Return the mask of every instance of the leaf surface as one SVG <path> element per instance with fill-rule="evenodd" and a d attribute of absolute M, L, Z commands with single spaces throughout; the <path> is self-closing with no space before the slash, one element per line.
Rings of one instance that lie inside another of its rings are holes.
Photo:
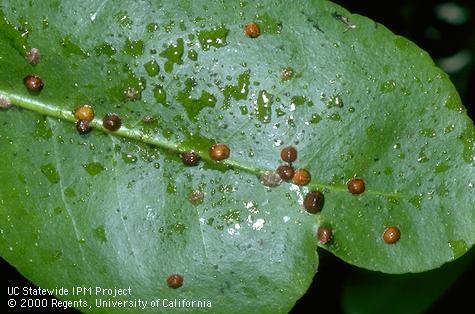
<path fill-rule="evenodd" d="M 193 1 L 189 2 L 107 1 L 2 2 L 0 16 L 0 93 L 18 106 L 0 112 L 0 145 L 4 159 L 0 171 L 0 254 L 41 287 L 72 286 L 132 287 L 132 298 L 209 300 L 216 312 L 287 312 L 308 287 L 318 265 L 315 234 L 320 225 L 333 228 L 333 240 L 323 247 L 348 262 L 361 267 L 391 273 L 419 272 L 437 267 L 462 255 L 475 241 L 474 181 L 475 130 L 446 74 L 434 66 L 429 56 L 403 37 L 395 36 L 381 25 L 325 1 L 267 2 L 258 3 Z M 298 187 L 285 182 L 274 188 L 264 187 L 256 176 L 278 167 L 280 148 L 293 144 L 299 151 L 295 166 L 307 168 L 313 176 L 309 187 Z M 81 103 L 92 103 L 96 112 L 92 133 L 81 137 L 74 128 L 72 110 Z M 323 213 L 311 216 L 301 207 L 304 194 L 313 188 L 325 192 Z M 212 143 L 228 143 L 232 158 L 222 163 L 213 162 L 207 153 Z M 27 92 L 22 79 L 32 72 L 41 76 L 46 85 L 39 94 Z M 110 111 L 122 117 L 123 127 L 115 133 L 102 128 L 101 117 Z M 204 159 L 198 167 L 185 167 L 177 153 L 193 149 Z M 366 191 L 358 196 L 348 193 L 345 182 L 356 175 L 366 181 Z M 385 244 L 380 235 L 391 224 L 401 229 L 401 239 L 394 245 Z M 175 290 L 168 287 L 165 278 L 174 272 L 184 275 L 184 286 Z M 262 35 L 251 40 L 242 30 L 250 20 L 259 23 Z M 40 50 L 41 60 L 35 67 L 25 62 L 25 54 L 32 46 Z M 193 206 L 188 197 L 194 190 L 204 194 L 203 202 Z M 94 306 L 97 295 L 86 297 L 92 308 L 79 308 L 83 311 L 109 312 Z"/>

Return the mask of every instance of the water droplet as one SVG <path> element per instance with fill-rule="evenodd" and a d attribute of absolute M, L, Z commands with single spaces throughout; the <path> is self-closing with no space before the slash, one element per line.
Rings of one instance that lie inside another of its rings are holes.
<path fill-rule="evenodd" d="M 187 55 L 189 59 L 193 61 L 197 61 L 198 59 L 198 53 L 193 49 L 191 49 L 189 50 Z"/>
<path fill-rule="evenodd" d="M 273 17 L 266 13 L 264 14 L 255 16 L 255 20 L 259 23 L 260 29 L 262 33 L 276 34 L 280 34 L 282 30 L 283 27 L 282 22 Z"/>
<path fill-rule="evenodd" d="M 88 57 L 89 57 L 89 53 L 84 50 L 79 46 L 73 42 L 70 35 L 66 35 L 60 42 L 60 46 L 61 46 L 63 50 L 63 53 L 67 56 L 76 55 L 84 59 Z"/>
<path fill-rule="evenodd" d="M 121 27 L 130 29 L 133 24 L 133 22 L 129 17 L 127 12 L 125 11 L 119 11 L 118 13 L 114 15 L 116 21 Z"/>
<path fill-rule="evenodd" d="M 228 44 L 226 40 L 229 30 L 223 26 L 219 26 L 210 30 L 203 30 L 198 32 L 197 36 L 201 46 L 204 51 L 208 50 L 212 47 L 219 48 L 226 46 Z"/>
<path fill-rule="evenodd" d="M 422 201 L 423 194 L 417 194 L 410 198 L 409 201 L 412 205 L 419 209 L 420 209 Z"/>
<path fill-rule="evenodd" d="M 50 183 L 55 184 L 59 182 L 60 181 L 60 177 L 59 174 L 53 164 L 47 164 L 40 167 L 41 171 L 46 177 Z"/>
<path fill-rule="evenodd" d="M 167 95 L 162 85 L 156 85 L 153 90 L 154 96 L 156 101 L 161 104 L 166 105 L 167 105 Z"/>
<path fill-rule="evenodd" d="M 380 85 L 380 91 L 384 93 L 388 93 L 394 91 L 394 90 L 396 87 L 396 81 L 392 80 L 388 80 L 384 82 Z"/>
<path fill-rule="evenodd" d="M 166 58 L 167 60 L 165 63 L 165 72 L 170 73 L 173 69 L 174 64 L 180 65 L 183 64 L 182 55 L 183 57 L 184 49 L 184 41 L 182 38 L 178 38 L 176 44 L 171 44 L 166 48 L 159 54 L 162 57 Z"/>
<path fill-rule="evenodd" d="M 144 67 L 146 71 L 149 76 L 153 77 L 159 74 L 160 68 L 158 64 L 155 60 L 152 60 L 144 64 Z"/>
<path fill-rule="evenodd" d="M 461 256 L 466 252 L 468 251 L 468 247 L 465 241 L 463 240 L 450 240 L 452 241 L 448 241 L 448 245 L 451 250 L 452 250 L 453 258 L 455 259 Z"/>
<path fill-rule="evenodd" d="M 124 53 L 131 56 L 136 57 L 140 56 L 143 54 L 144 48 L 144 42 L 141 40 L 132 40 L 128 38 L 127 38 L 124 45 L 123 50 Z"/>
<path fill-rule="evenodd" d="M 464 110 L 464 106 L 463 108 L 462 102 L 459 95 L 455 92 L 454 92 L 450 94 L 449 94 L 447 98 L 445 100 L 445 107 L 449 109 L 450 110 L 461 112 L 465 111 Z"/>
<path fill-rule="evenodd" d="M 148 33 L 152 33 L 158 30 L 159 27 L 157 23 L 151 23 L 147 24 L 146 28 Z"/>
<path fill-rule="evenodd" d="M 259 92 L 257 100 L 257 119 L 263 123 L 267 123 L 271 122 L 272 113 L 272 109 L 271 107 L 273 103 L 273 95 L 264 90 L 263 90 Z"/>
<path fill-rule="evenodd" d="M 102 172 L 105 168 L 101 163 L 97 162 L 89 162 L 91 163 L 84 164 L 83 167 L 89 175 L 94 176 Z"/>
<path fill-rule="evenodd" d="M 129 164 L 135 164 L 137 162 L 138 158 L 132 154 L 122 153 L 121 157 L 124 162 L 124 163 Z"/>
<path fill-rule="evenodd" d="M 100 226 L 94 229 L 94 237 L 99 240 L 99 241 L 103 243 L 107 242 L 106 232 L 105 231 L 104 226 Z"/>
<path fill-rule="evenodd" d="M 468 122 L 465 128 L 462 132 L 458 137 L 458 141 L 459 140 L 462 142 L 463 146 L 463 150 L 462 157 L 463 155 L 463 160 L 468 163 L 474 163 L 475 161 L 475 127 L 471 121 L 469 122 Z"/>
<path fill-rule="evenodd" d="M 110 58 L 111 57 L 116 54 L 116 49 L 111 45 L 113 44 L 106 42 L 104 42 L 99 45 L 94 48 L 96 49 L 94 49 L 97 56 L 106 55 Z"/>
<path fill-rule="evenodd" d="M 337 94 L 332 96 L 327 99 L 326 104 L 327 108 L 337 107 L 338 108 L 342 108 L 344 105 L 344 103 L 341 95 Z"/>
<path fill-rule="evenodd" d="M 420 130 L 419 133 L 420 134 L 425 137 L 432 138 L 436 136 L 436 133 L 434 129 L 430 128 L 427 128 Z"/>

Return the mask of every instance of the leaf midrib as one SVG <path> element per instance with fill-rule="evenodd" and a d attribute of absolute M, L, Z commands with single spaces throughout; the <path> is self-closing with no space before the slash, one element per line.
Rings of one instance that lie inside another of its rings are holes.
<path fill-rule="evenodd" d="M 122 125 L 118 131 L 110 131 L 103 126 L 101 119 L 95 118 L 90 122 L 90 126 L 94 129 L 99 130 L 112 136 L 117 136 L 133 140 L 167 150 L 176 153 L 180 153 L 195 149 L 192 147 L 185 147 L 173 142 L 144 134 L 140 130 L 128 128 Z M 49 117 L 55 118 L 72 123 L 76 123 L 76 119 L 72 111 L 62 109 L 51 104 L 46 103 L 17 94 L 0 90 L 0 94 L 8 98 L 14 105 Z M 251 174 L 257 176 L 268 171 L 275 171 L 272 169 L 262 169 L 248 165 L 237 160 L 229 159 L 218 162 L 230 168 L 242 170 Z M 313 181 L 308 186 L 309 190 L 322 189 L 338 192 L 348 193 L 346 186 L 340 185 L 331 185 Z M 399 194 L 395 192 L 389 192 L 370 189 L 366 189 L 365 193 L 381 196 L 400 198 Z M 203 161 L 212 164 L 217 162 L 212 160 L 208 154 L 199 155 Z"/>

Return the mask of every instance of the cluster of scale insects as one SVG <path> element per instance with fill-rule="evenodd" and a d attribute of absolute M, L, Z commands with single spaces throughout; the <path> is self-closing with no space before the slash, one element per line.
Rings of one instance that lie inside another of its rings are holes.
<path fill-rule="evenodd" d="M 305 186 L 309 184 L 311 180 L 311 175 L 308 170 L 301 168 L 295 170 L 293 164 L 297 159 L 298 154 L 296 148 L 292 146 L 287 146 L 282 149 L 280 153 L 280 158 L 286 163 L 279 166 L 275 172 L 268 172 L 261 174 L 260 178 L 262 183 L 267 186 L 277 186 L 282 181 L 290 182 L 299 186 Z M 94 118 L 94 108 L 90 105 L 84 105 L 77 107 L 74 111 L 74 116 L 76 120 L 76 129 L 81 134 L 86 134 L 92 129 L 90 124 Z M 315 214 L 321 212 L 324 204 L 324 196 L 322 192 L 317 190 L 311 190 L 305 196 L 303 202 L 303 206 L 308 213 Z M 231 151 L 228 145 L 223 143 L 219 143 L 211 146 L 208 153 L 211 159 L 217 162 L 229 159 Z M 122 124 L 121 118 L 116 113 L 108 113 L 103 117 L 102 122 L 103 127 L 108 130 L 113 132 L 119 130 Z M 31 74 L 25 77 L 23 81 L 27 89 L 33 93 L 38 93 L 43 89 L 44 85 L 43 81 L 39 75 Z M 352 178 L 347 183 L 347 188 L 349 193 L 357 195 L 365 192 L 365 181 L 361 178 Z M 390 226 L 385 229 L 382 235 L 383 241 L 388 244 L 394 244 L 400 239 L 400 230 L 394 226 Z M 183 163 L 188 166 L 197 166 L 201 159 L 198 153 L 192 150 L 180 153 Z M 329 243 L 332 239 L 332 228 L 320 226 L 316 235 L 321 244 Z M 252 22 L 245 25 L 244 30 L 244 34 L 251 38 L 258 38 L 261 33 L 258 23 Z M 170 274 L 166 281 L 168 286 L 175 289 L 183 286 L 183 276 L 179 274 Z M 33 48 L 26 55 L 26 59 L 30 64 L 35 65 L 39 63 L 40 59 L 39 49 Z M 204 196 L 203 193 L 194 191 L 188 199 L 194 204 L 202 202 Z M 285 81 L 290 79 L 293 73 L 291 68 L 285 68 L 281 75 L 281 79 Z"/>

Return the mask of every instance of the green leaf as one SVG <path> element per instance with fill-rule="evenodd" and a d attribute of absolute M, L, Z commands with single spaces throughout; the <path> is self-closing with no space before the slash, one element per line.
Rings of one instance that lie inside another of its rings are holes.
<path fill-rule="evenodd" d="M 0 94 L 17 106 L 0 112 L 0 144 L 4 159 L 0 168 L 0 254 L 41 287 L 76 286 L 131 289 L 133 295 L 123 300 L 140 299 L 150 302 L 158 298 L 211 301 L 214 312 L 287 312 L 308 287 L 318 264 L 315 233 L 320 225 L 333 228 L 334 239 L 324 247 L 348 262 L 364 268 L 391 273 L 419 272 L 437 267 L 462 255 L 475 242 L 474 201 L 475 130 L 446 74 L 434 66 L 429 56 L 404 38 L 394 35 L 382 26 L 325 1 L 271 2 L 228 2 L 190 1 L 151 3 L 144 1 L 90 1 L 34 2 L 4 1 L 0 7 Z M 285 182 L 274 188 L 264 187 L 256 176 L 278 167 L 281 147 L 295 144 L 300 155 L 294 166 L 307 168 L 313 176 L 309 187 L 298 187 Z M 96 112 L 92 133 L 81 137 L 74 128 L 73 108 L 84 103 L 92 104 Z M 309 189 L 321 189 L 326 196 L 322 214 L 310 215 L 301 206 L 303 196 Z M 222 141 L 231 147 L 231 159 L 216 164 L 208 155 L 209 146 Z M 122 117 L 123 127 L 117 132 L 106 131 L 100 118 L 110 111 Z M 40 93 L 28 93 L 22 79 L 32 73 L 40 75 L 46 85 Z M 346 181 L 354 176 L 365 178 L 367 191 L 355 197 L 346 191 Z M 198 167 L 185 167 L 177 154 L 193 148 L 204 160 Z M 391 224 L 401 229 L 401 239 L 394 245 L 385 244 L 380 235 Z M 262 35 L 253 39 L 244 35 L 243 26 L 252 20 L 260 24 Z M 177 290 L 168 288 L 165 278 L 174 272 L 184 276 L 184 285 Z M 83 311 L 107 312 L 111 309 L 95 307 L 95 300 L 108 296 L 82 296 L 92 308 L 76 306 Z M 35 66 L 28 64 L 23 56 L 32 47 L 40 49 L 41 61 Z M 204 194 L 203 202 L 192 205 L 188 199 L 193 190 Z M 69 293 L 64 299 L 79 299 Z"/>

